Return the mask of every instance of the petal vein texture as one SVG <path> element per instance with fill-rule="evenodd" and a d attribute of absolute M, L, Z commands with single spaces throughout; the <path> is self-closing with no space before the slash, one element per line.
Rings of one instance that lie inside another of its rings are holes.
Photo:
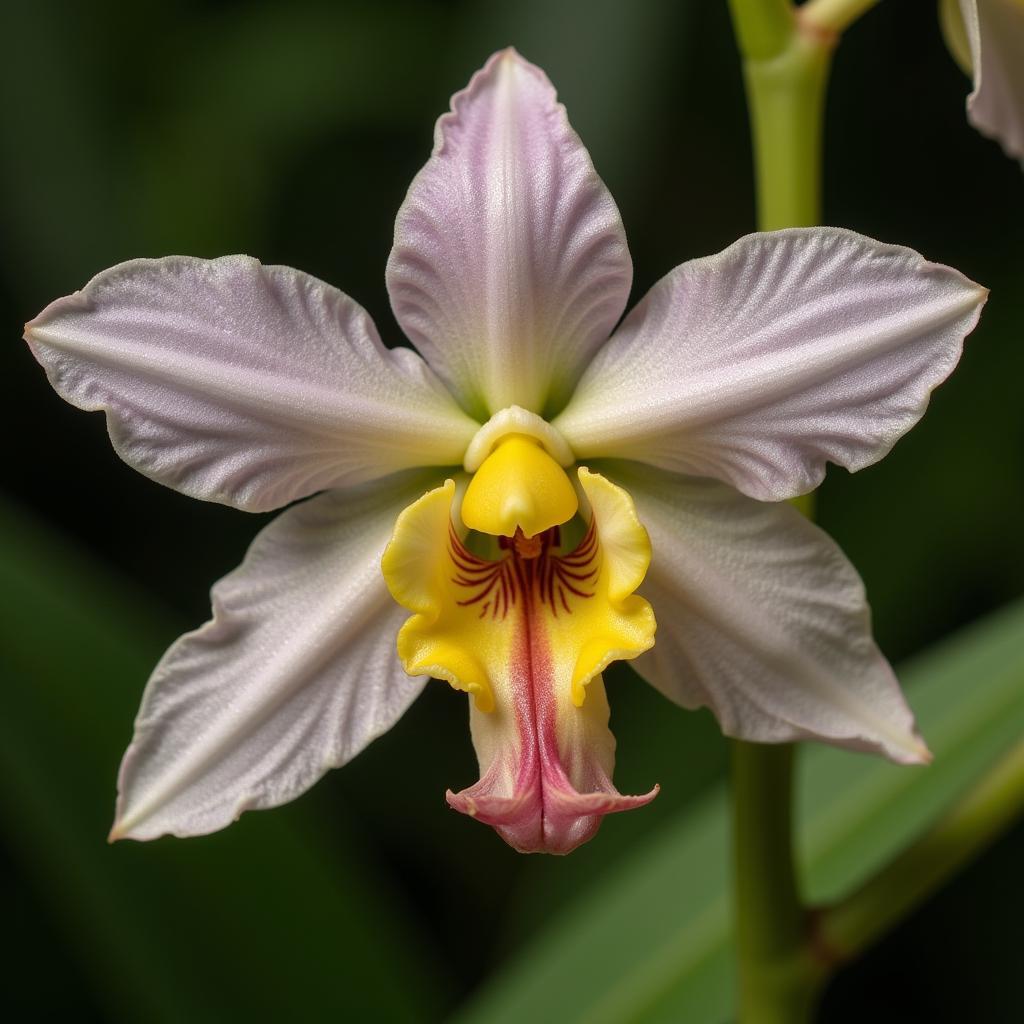
<path fill-rule="evenodd" d="M 950 374 L 961 354 L 963 339 L 975 326 L 987 293 L 954 270 L 928 262 L 912 250 L 880 243 L 846 230 L 815 227 L 749 235 L 717 255 L 681 265 L 656 284 L 591 363 L 568 407 L 553 422 L 580 458 L 613 456 L 638 460 L 681 473 L 715 477 L 760 500 L 777 501 L 808 492 L 822 481 L 828 460 L 855 471 L 880 459 L 923 416 L 931 391 Z"/>
<path fill-rule="evenodd" d="M 58 394 L 81 409 L 106 411 L 111 439 L 119 455 L 140 472 L 191 496 L 257 511 L 273 509 L 319 490 L 362 482 L 408 467 L 459 464 L 478 426 L 460 410 L 424 362 L 409 349 L 386 350 L 368 314 L 346 294 L 310 276 L 286 267 L 265 267 L 251 257 L 233 256 L 210 260 L 176 256 L 153 260 L 133 260 L 99 274 L 83 290 L 51 304 L 26 329 L 26 337 Z"/>
<path fill-rule="evenodd" d="M 472 413 L 483 419 L 512 404 L 539 413 L 563 405 L 591 354 L 606 339 L 624 310 L 631 284 L 631 263 L 619 214 L 545 74 L 510 49 L 494 55 L 452 101 L 452 110 L 438 120 L 432 157 L 413 182 L 398 217 L 386 276 L 394 314 L 410 339 Z"/>
<path fill-rule="evenodd" d="M 789 505 L 755 502 L 717 481 L 677 476 L 635 464 L 611 463 L 603 468 L 609 477 L 628 488 L 651 538 L 654 557 L 640 593 L 652 603 L 659 623 L 657 645 L 634 662 L 637 671 L 672 700 L 685 707 L 710 706 L 727 735 L 760 743 L 814 738 L 852 749 L 880 752 L 900 763 L 918 763 L 930 759 L 893 673 L 871 637 L 869 610 L 860 578 L 833 540 Z"/>
<path fill-rule="evenodd" d="M 111 838 L 149 839 L 167 833 L 183 836 L 209 833 L 227 825 L 247 809 L 277 806 L 297 797 L 331 768 L 344 764 L 396 721 L 421 691 L 426 679 L 406 676 L 395 652 L 395 634 L 407 615 L 390 600 L 378 564 L 398 512 L 437 480 L 418 473 L 405 473 L 350 490 L 321 495 L 284 512 L 256 537 L 242 565 L 213 587 L 213 621 L 176 641 L 157 666 L 144 694 L 133 741 L 121 765 L 117 818 Z"/>

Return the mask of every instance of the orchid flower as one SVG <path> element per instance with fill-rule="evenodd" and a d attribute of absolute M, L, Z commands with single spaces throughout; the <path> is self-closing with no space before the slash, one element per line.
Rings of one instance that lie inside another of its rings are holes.
<path fill-rule="evenodd" d="M 386 280 L 395 317 L 415 349 L 383 347 L 370 316 L 349 296 L 301 272 L 244 257 L 136 259 L 100 273 L 79 292 L 50 304 L 25 330 L 31 349 L 61 397 L 85 410 L 104 410 L 115 451 L 137 470 L 186 494 L 256 512 L 293 504 L 257 536 L 241 566 L 212 588 L 213 620 L 174 643 L 151 676 L 121 770 L 113 838 L 202 835 L 224 827 L 244 810 L 286 803 L 392 726 L 433 676 L 467 693 L 481 780 L 447 799 L 523 851 L 567 852 L 595 834 L 603 814 L 641 806 L 656 795 L 622 796 L 612 783 L 614 747 L 602 670 L 623 659 L 679 706 L 710 706 L 728 735 L 769 743 L 809 737 L 911 763 L 929 757 L 891 669 L 872 640 L 862 582 L 835 543 L 785 502 L 819 485 L 828 460 L 855 471 L 880 459 L 923 414 L 931 392 L 953 369 L 985 299 L 985 289 L 913 252 L 832 227 L 757 234 L 670 271 L 617 327 L 631 288 L 632 267 L 619 214 L 543 72 L 510 49 L 493 55 L 437 122 L 434 150 L 399 210 Z"/>
<path fill-rule="evenodd" d="M 999 142 L 1007 156 L 1024 162 L 1024 0 L 941 0 L 940 17 L 947 44 L 957 61 L 973 81 L 973 88 L 967 100 L 967 114 L 970 124 L 983 135 Z"/>

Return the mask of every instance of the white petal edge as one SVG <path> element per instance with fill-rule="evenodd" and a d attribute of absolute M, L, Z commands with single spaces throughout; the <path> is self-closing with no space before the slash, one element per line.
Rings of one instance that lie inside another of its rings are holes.
<path fill-rule="evenodd" d="M 395 723 L 421 691 L 426 679 L 407 677 L 397 658 L 396 634 L 408 614 L 390 599 L 380 569 L 380 558 L 399 512 L 438 482 L 431 474 L 407 473 L 356 488 L 317 496 L 282 513 L 255 538 L 241 566 L 216 584 L 212 590 L 213 620 L 173 644 L 156 668 L 145 690 L 132 742 L 121 764 L 116 819 L 110 838 L 152 839 L 164 834 L 191 836 L 220 830 L 248 809 L 274 807 L 298 797 L 329 769 L 344 764 Z"/>
<path fill-rule="evenodd" d="M 653 545 L 652 563 L 639 593 L 651 602 L 659 625 L 655 648 L 632 663 L 640 674 L 670 699 L 686 708 L 709 706 L 727 735 L 751 741 L 774 742 L 813 739 L 851 749 L 878 752 L 898 763 L 924 763 L 930 759 L 893 672 L 871 637 L 870 613 L 861 579 L 835 543 L 789 505 L 756 502 L 715 480 L 682 477 L 638 465 L 615 462 L 601 470 L 629 491 Z"/>
<path fill-rule="evenodd" d="M 353 299 L 313 277 L 287 267 L 265 266 L 247 256 L 230 256 L 212 260 L 175 256 L 128 261 L 98 274 L 80 291 L 54 302 L 26 327 L 26 340 L 60 396 L 81 409 L 105 411 L 113 447 L 127 463 L 149 477 L 189 495 L 253 511 L 271 510 L 325 488 L 351 485 L 414 466 L 459 464 L 478 425 L 464 414 L 418 355 L 408 349 L 386 350 L 369 315 Z"/>
<path fill-rule="evenodd" d="M 988 292 L 951 268 L 927 262 L 912 249 L 884 244 L 842 228 L 787 229 L 746 236 L 719 254 L 682 264 L 656 284 L 592 361 L 567 408 L 553 422 L 579 458 L 618 457 L 639 460 L 678 472 L 719 478 L 758 500 L 778 501 L 810 491 L 822 481 L 828 460 L 855 471 L 880 459 L 924 414 L 931 391 L 949 375 L 960 357 L 964 337 L 975 327 Z"/>
<path fill-rule="evenodd" d="M 998 141 L 1007 155 L 1024 162 L 1024 6 L 1017 0 L 959 0 L 971 56 L 973 71 L 973 90 L 967 100 L 968 121 L 983 135 Z"/>
<path fill-rule="evenodd" d="M 469 409 L 481 420 L 512 404 L 540 414 L 563 405 L 591 354 L 605 340 L 624 310 L 631 284 L 632 266 L 619 213 L 543 71 L 509 48 L 492 56 L 436 123 L 433 155 L 414 180 L 396 219 L 394 247 L 388 263 L 387 283 L 395 316 L 411 341 Z"/>

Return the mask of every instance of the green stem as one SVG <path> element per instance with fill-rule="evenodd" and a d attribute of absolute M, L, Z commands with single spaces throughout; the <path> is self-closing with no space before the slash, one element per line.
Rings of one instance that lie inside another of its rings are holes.
<path fill-rule="evenodd" d="M 810 1020 L 819 974 L 807 942 L 806 916 L 800 898 L 794 865 L 792 806 L 794 748 L 790 745 L 773 746 L 734 741 L 732 745 L 733 837 L 735 880 L 736 941 L 740 964 L 739 1021 L 743 1024 L 793 1024 Z"/>
<path fill-rule="evenodd" d="M 795 14 L 789 0 L 730 0 L 734 27 L 742 56 L 746 59 L 764 59 L 773 57 L 785 48 L 793 32 Z"/>
<path fill-rule="evenodd" d="M 816 931 L 824 948 L 832 952 L 837 960 L 849 959 L 859 954 L 921 903 L 961 867 L 988 845 L 1024 811 L 1024 742 L 1020 742 L 921 837 L 860 888 L 820 914 Z"/>
<path fill-rule="evenodd" d="M 764 230 L 817 225 L 821 219 L 822 139 L 825 94 L 834 40 L 829 36 L 807 34 L 795 20 L 794 27 L 786 46 L 771 57 L 745 60 L 744 67 L 755 159 L 758 228 Z"/>
<path fill-rule="evenodd" d="M 794 747 L 733 743 L 733 844 L 736 932 L 740 984 L 739 1024 L 802 1024 L 810 1019 L 823 971 L 813 955 L 794 868 L 792 805 Z M 732 14 L 743 59 L 754 153 L 759 230 L 816 225 L 821 217 L 821 159 L 824 100 L 834 36 L 806 30 L 787 0 L 731 0 Z M 814 505 L 809 495 L 800 508 L 810 516 Z"/>
<path fill-rule="evenodd" d="M 861 951 L 927 896 L 1014 818 L 1024 805 L 1024 744 L 1015 750 L 917 842 L 851 896 L 815 915 L 813 929 L 801 903 L 793 856 L 792 785 L 793 749 L 735 742 L 733 746 L 733 826 L 736 933 L 740 986 L 739 1024 L 804 1024 L 811 1019 L 816 993 L 834 964 Z M 745 73 L 753 143 L 759 230 L 820 224 L 824 103 L 832 52 L 839 34 L 876 0 L 810 0 L 796 9 L 786 0 L 729 0 Z M 801 507 L 810 516 L 813 507 L 808 499 Z"/>

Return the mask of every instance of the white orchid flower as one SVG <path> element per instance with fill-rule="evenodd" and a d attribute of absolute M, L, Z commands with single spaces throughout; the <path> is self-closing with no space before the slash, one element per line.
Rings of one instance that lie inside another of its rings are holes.
<path fill-rule="evenodd" d="M 972 78 L 973 88 L 967 100 L 967 114 L 969 123 L 983 135 L 999 142 L 1007 156 L 1024 162 L 1024 0 L 940 0 L 940 17 L 947 44 L 957 61 Z"/>
<path fill-rule="evenodd" d="M 447 799 L 524 851 L 567 852 L 594 834 L 604 813 L 640 806 L 655 795 L 621 796 L 611 782 L 615 747 L 601 672 L 614 659 L 633 659 L 640 674 L 682 707 L 711 706 L 727 734 L 761 742 L 813 738 L 914 763 L 928 757 L 891 669 L 872 641 L 862 581 L 834 543 L 784 501 L 817 486 L 829 460 L 855 471 L 880 459 L 923 414 L 931 391 L 952 371 L 987 293 L 958 273 L 909 251 L 831 227 L 748 235 L 718 255 L 683 264 L 662 279 L 616 329 L 631 287 L 631 263 L 619 214 L 543 72 L 509 49 L 493 56 L 437 123 L 434 151 L 400 209 L 386 278 L 395 317 L 417 350 L 384 348 L 369 315 L 348 296 L 303 273 L 242 257 L 135 260 L 107 270 L 28 324 L 26 337 L 59 395 L 84 410 L 105 410 L 115 450 L 138 471 L 187 494 L 249 510 L 268 510 L 323 492 L 287 510 L 257 536 L 242 565 L 213 587 L 213 620 L 173 644 L 152 675 L 121 770 L 114 837 L 209 834 L 251 809 L 289 802 L 393 725 L 433 675 L 468 693 L 481 781 Z"/>

